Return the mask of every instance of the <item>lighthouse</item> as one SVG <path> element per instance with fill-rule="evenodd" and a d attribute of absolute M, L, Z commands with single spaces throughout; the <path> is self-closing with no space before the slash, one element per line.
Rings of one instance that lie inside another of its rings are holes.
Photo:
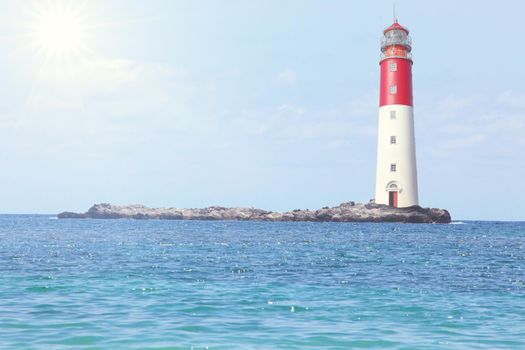
<path fill-rule="evenodd" d="M 375 202 L 393 207 L 407 207 L 419 204 L 418 199 L 417 171 L 416 164 L 414 123 L 412 85 L 412 70 L 411 39 L 408 29 L 400 25 L 396 20 L 392 25 L 384 30 L 381 45 L 380 76 L 380 90 L 376 177 Z"/>

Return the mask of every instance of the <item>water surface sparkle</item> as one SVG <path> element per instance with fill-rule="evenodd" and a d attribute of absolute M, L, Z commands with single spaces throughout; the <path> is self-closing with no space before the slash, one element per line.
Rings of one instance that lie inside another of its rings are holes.
<path fill-rule="evenodd" d="M 360 224 L 344 223 L 291 223 L 101 220 L 51 220 L 45 216 L 0 216 L 0 348 L 193 349 L 329 348 L 426 349 L 525 349 L 525 223 L 468 222 L 457 225 Z"/>

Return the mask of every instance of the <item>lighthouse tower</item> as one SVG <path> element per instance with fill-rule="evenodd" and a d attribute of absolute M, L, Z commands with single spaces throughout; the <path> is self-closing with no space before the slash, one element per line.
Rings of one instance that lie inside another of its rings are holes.
<path fill-rule="evenodd" d="M 396 20 L 391 26 L 385 29 L 381 44 L 380 79 L 380 100 L 378 134 L 375 203 L 396 207 L 406 207 L 418 205 L 418 193 L 413 110 L 411 40 L 408 29 L 400 25 Z"/>

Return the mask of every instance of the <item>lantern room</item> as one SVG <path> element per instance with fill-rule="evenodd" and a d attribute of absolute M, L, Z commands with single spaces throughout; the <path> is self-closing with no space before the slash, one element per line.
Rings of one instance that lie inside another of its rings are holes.
<path fill-rule="evenodd" d="M 384 35 L 381 42 L 381 59 L 392 58 L 402 58 L 411 60 L 411 38 L 408 29 L 402 26 L 396 22 L 389 27 L 384 30 Z"/>

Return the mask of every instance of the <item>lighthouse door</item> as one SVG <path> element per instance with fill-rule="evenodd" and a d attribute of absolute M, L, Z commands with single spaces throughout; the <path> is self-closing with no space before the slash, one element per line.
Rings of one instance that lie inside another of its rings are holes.
<path fill-rule="evenodd" d="M 390 191 L 389 194 L 389 206 L 396 208 L 398 207 L 398 192 L 396 191 Z"/>

